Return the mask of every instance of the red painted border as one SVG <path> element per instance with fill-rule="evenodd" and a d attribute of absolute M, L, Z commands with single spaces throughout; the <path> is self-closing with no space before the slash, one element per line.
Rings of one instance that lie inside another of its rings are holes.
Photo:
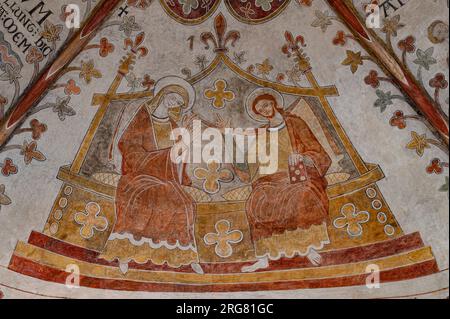
<path fill-rule="evenodd" d="M 148 283 L 124 280 L 95 278 L 84 276 L 80 276 L 80 285 L 84 287 L 103 289 L 129 291 L 166 292 L 227 292 L 250 291 L 284 290 L 326 288 L 364 285 L 366 285 L 366 275 L 357 275 L 345 277 L 296 281 L 286 282 L 240 284 L 189 285 L 176 284 Z M 9 269 L 19 273 L 46 281 L 64 284 L 68 275 L 66 272 L 36 263 L 28 259 L 13 255 Z M 421 263 L 382 272 L 380 274 L 381 283 L 407 280 L 429 275 L 438 272 L 436 261 L 432 260 Z"/>
<path fill-rule="evenodd" d="M 425 247 L 419 233 L 414 233 L 399 238 L 370 245 L 327 252 L 322 253 L 322 266 L 329 266 L 342 264 L 346 264 L 381 258 Z M 35 246 L 60 255 L 90 263 L 108 266 L 118 267 L 118 262 L 109 262 L 98 257 L 100 253 L 72 245 L 37 232 L 31 232 L 28 243 Z M 268 269 L 262 271 L 298 269 L 301 268 L 311 267 L 310 262 L 304 257 L 298 257 L 290 259 L 283 258 L 278 261 L 271 261 Z M 223 263 L 221 264 L 202 264 L 205 273 L 240 273 L 242 267 L 250 263 Z M 183 267 L 176 269 L 165 266 L 158 266 L 150 263 L 142 265 L 135 263 L 130 263 L 130 269 L 134 269 L 160 271 L 173 271 L 189 273 L 193 272 L 190 266 Z"/>

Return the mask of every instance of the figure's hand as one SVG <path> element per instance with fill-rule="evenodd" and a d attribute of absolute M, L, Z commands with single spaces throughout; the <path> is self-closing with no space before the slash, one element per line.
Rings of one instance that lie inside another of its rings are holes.
<path fill-rule="evenodd" d="M 222 118 L 223 117 L 218 114 L 216 114 L 216 119 L 215 124 L 216 128 L 220 130 L 222 134 L 224 133 L 226 128 L 230 128 L 231 126 L 231 121 L 230 119 L 226 120 Z"/>
<path fill-rule="evenodd" d="M 300 162 L 304 160 L 304 156 L 300 154 L 296 153 L 294 153 L 290 155 L 288 159 L 288 162 L 290 166 L 297 166 Z"/>
<path fill-rule="evenodd" d="M 199 120 L 200 120 L 198 116 L 197 115 L 193 113 L 194 114 L 186 115 L 184 116 L 182 122 L 182 126 L 187 129 L 187 130 L 191 132 L 193 128 L 193 125 L 194 121 Z"/>
<path fill-rule="evenodd" d="M 172 146 L 170 154 L 171 156 L 171 160 L 176 164 L 187 163 L 189 159 L 190 150 L 189 146 L 185 144 L 183 140 L 179 140 L 174 146 Z"/>

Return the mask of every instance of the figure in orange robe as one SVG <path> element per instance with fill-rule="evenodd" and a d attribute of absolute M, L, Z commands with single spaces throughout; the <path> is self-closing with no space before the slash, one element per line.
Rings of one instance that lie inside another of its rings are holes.
<path fill-rule="evenodd" d="M 247 213 L 252 237 L 258 262 L 251 266 L 242 268 L 245 273 L 268 267 L 269 259 L 276 260 L 282 257 L 292 258 L 297 255 L 307 256 L 313 265 L 320 265 L 321 257 L 316 251 L 322 249 L 324 245 L 329 243 L 327 228 L 329 209 L 329 202 L 326 192 L 327 183 L 324 177 L 331 164 L 330 158 L 305 122 L 297 116 L 279 109 L 276 98 L 269 94 L 264 94 L 254 100 L 251 111 L 258 116 L 266 118 L 269 123 L 269 131 L 277 128 L 279 141 L 279 167 L 277 172 L 271 175 L 261 176 L 254 181 L 252 194 L 247 202 Z M 306 178 L 299 179 L 304 174 Z M 299 167 L 303 169 L 301 174 Z"/>
<path fill-rule="evenodd" d="M 116 198 L 116 208 L 117 220 L 111 237 L 101 257 L 110 260 L 118 259 L 125 273 L 128 269 L 128 263 L 132 261 L 143 264 L 149 262 L 160 265 L 165 264 L 177 268 L 184 265 L 193 265 L 194 270 L 201 272 L 196 251 L 194 236 L 195 205 L 191 197 L 183 191 L 182 185 L 190 185 L 190 180 L 184 170 L 183 164 L 179 165 L 173 162 L 171 156 L 172 148 L 160 149 L 155 132 L 153 113 L 159 106 L 161 101 L 167 101 L 167 95 L 172 95 L 169 104 L 177 104 L 175 94 L 184 99 L 177 105 L 168 105 L 168 115 L 174 129 L 177 125 L 174 114 L 180 114 L 180 105 L 188 105 L 188 97 L 186 92 L 179 87 L 175 86 L 155 98 L 156 102 L 143 105 L 137 113 L 123 134 L 118 145 L 122 156 L 122 176 L 117 187 Z"/>

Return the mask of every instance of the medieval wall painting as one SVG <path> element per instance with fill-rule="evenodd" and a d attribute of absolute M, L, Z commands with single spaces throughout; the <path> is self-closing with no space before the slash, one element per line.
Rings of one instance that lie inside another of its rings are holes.
<path fill-rule="evenodd" d="M 1 109 L 0 188 L 0 289 L 2 297 L 134 297 L 196 295 L 218 292 L 239 296 L 337 297 L 335 287 L 342 297 L 448 297 L 448 68 L 448 1 L 427 4 L 414 0 L 381 4 L 381 29 L 367 29 L 364 23 L 367 1 L 212 0 L 192 1 L 79 1 L 84 25 L 80 30 L 65 28 L 67 3 L 17 4 L 0 1 L 0 105 Z M 367 275 L 376 269 L 382 287 L 367 289 Z M 75 270 L 80 289 L 68 290 L 66 284 Z M 270 159 L 251 155 L 260 153 L 274 156 L 277 165 L 270 167 Z M 174 135 L 175 131 L 188 133 L 189 141 Z M 219 147 L 204 150 L 213 139 Z"/>

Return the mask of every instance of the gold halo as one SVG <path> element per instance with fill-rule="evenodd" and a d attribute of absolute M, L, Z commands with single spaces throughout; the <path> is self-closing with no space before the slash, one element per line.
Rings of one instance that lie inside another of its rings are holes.
<path fill-rule="evenodd" d="M 285 104 L 284 103 L 284 99 L 282 95 L 277 91 L 273 89 L 269 88 L 259 88 L 255 90 L 247 97 L 246 102 L 246 110 L 249 117 L 258 122 L 267 123 L 267 118 L 264 117 L 255 113 L 254 112 L 252 106 L 256 98 L 262 95 L 268 94 L 273 96 L 276 100 L 279 108 L 284 109 Z"/>

